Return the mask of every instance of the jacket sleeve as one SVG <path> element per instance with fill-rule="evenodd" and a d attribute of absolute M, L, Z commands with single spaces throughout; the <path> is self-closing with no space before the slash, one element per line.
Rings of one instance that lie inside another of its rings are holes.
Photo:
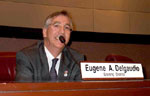
<path fill-rule="evenodd" d="M 29 60 L 27 56 L 24 56 L 26 55 L 22 52 L 18 52 L 16 55 L 16 76 L 15 80 L 21 82 L 27 82 L 31 81 L 29 82 L 33 81 L 33 74 L 32 65 L 31 65 Z"/>
<path fill-rule="evenodd" d="M 82 55 L 79 59 L 78 57 L 78 62 L 77 60 L 78 64 L 76 64 L 75 68 L 74 68 L 76 72 L 74 73 L 76 73 L 74 81 L 75 80 L 82 80 L 81 72 L 80 65 L 79 65 L 81 61 L 84 61 L 84 56 Z"/>

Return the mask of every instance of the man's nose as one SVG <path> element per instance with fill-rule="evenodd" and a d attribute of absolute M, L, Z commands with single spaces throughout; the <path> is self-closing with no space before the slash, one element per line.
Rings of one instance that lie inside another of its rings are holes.
<path fill-rule="evenodd" d="M 66 28 L 62 27 L 61 26 L 60 31 L 63 35 L 65 31 L 65 29 Z"/>

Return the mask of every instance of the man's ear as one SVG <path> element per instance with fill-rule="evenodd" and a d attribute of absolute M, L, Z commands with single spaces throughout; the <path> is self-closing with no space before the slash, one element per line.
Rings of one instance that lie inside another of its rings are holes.
<path fill-rule="evenodd" d="M 43 32 L 41 33 L 43 33 L 43 37 L 47 37 L 47 29 L 45 28 L 43 28 Z"/>

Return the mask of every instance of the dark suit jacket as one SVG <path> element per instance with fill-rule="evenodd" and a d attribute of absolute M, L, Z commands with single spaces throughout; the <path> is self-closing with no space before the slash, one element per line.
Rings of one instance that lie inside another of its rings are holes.
<path fill-rule="evenodd" d="M 33 82 L 50 81 L 50 79 L 48 63 L 45 51 L 44 50 L 44 45 L 43 40 L 42 42 L 38 42 L 37 44 L 24 49 L 17 53 L 16 58 L 16 81 L 27 82 Z M 65 47 L 63 51 L 62 50 L 62 55 L 60 63 L 60 66 L 58 74 L 58 80 L 81 80 L 80 68 L 79 67 L 79 62 L 84 60 L 84 56 L 82 55 L 70 48 L 69 49 L 71 53 L 70 55 Z M 73 56 L 76 60 L 77 62 L 74 61 L 71 55 L 71 54 L 73 54 Z M 67 73 L 67 76 L 64 76 L 64 73 Z"/>

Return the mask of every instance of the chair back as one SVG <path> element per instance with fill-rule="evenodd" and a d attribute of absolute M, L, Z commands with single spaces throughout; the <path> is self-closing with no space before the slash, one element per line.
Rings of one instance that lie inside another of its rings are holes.
<path fill-rule="evenodd" d="M 117 61 L 122 62 L 129 62 L 133 63 L 134 61 L 131 59 L 125 56 L 123 56 L 115 54 L 112 54 L 108 55 L 105 59 L 105 61 L 110 61 L 119 62 Z"/>
<path fill-rule="evenodd" d="M 15 69 L 16 67 L 16 52 L 0 52 L 0 82 L 5 82 L 14 81 L 16 73 Z"/>

